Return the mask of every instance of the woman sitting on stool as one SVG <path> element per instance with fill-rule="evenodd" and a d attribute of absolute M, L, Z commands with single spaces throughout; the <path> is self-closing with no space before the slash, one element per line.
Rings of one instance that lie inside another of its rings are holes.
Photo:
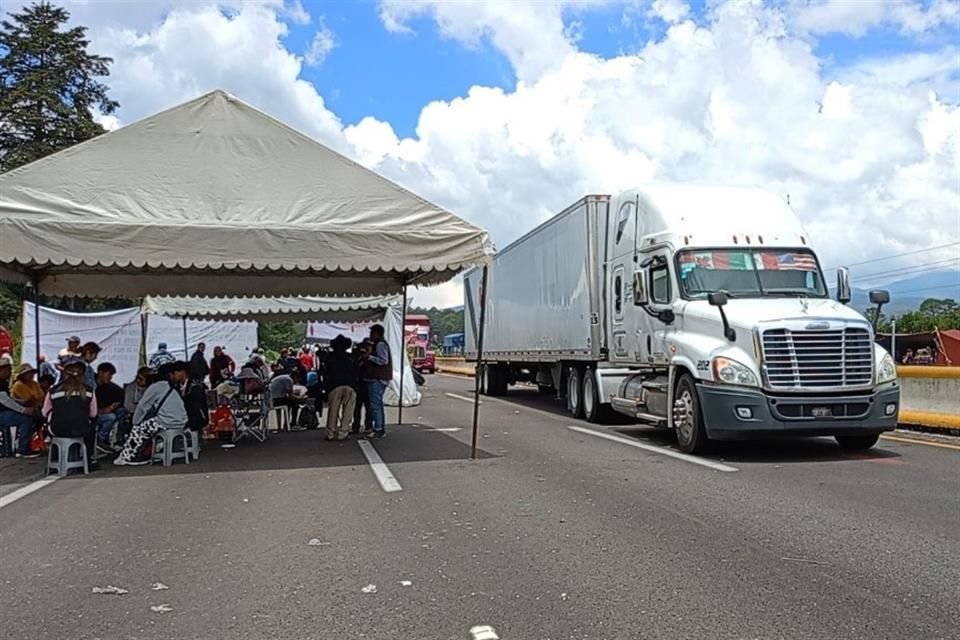
<path fill-rule="evenodd" d="M 157 381 L 147 388 L 138 404 L 133 417 L 133 427 L 119 455 L 114 461 L 114 465 L 138 465 L 149 464 L 150 460 L 141 458 L 145 443 L 152 441 L 155 434 L 164 429 L 176 429 L 181 430 L 187 425 L 187 414 L 179 389 L 188 378 L 188 366 L 186 362 L 178 361 L 161 366 L 158 372 Z"/>
<path fill-rule="evenodd" d="M 93 420 L 99 414 L 94 390 L 85 384 L 86 363 L 78 357 L 68 357 L 63 364 L 63 374 L 61 383 L 51 389 L 45 398 L 42 412 L 47 417 L 50 432 L 54 437 L 75 438 L 83 438 L 90 469 L 96 469 L 97 463 L 96 440 L 96 432 Z"/>

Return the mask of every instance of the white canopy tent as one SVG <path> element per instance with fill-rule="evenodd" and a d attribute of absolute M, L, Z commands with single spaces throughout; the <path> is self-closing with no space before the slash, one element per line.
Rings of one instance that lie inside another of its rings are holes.
<path fill-rule="evenodd" d="M 218 89 L 174 108 L 0 175 L 0 280 L 34 284 L 39 294 L 55 296 L 233 295 L 240 296 L 313 295 L 361 295 L 399 293 L 406 284 L 439 284 L 471 265 L 485 264 L 492 250 L 487 233 Z"/>
<path fill-rule="evenodd" d="M 422 397 L 415 383 L 406 350 L 403 346 L 402 296 L 380 296 L 361 298 L 313 297 L 237 298 L 148 297 L 143 300 L 142 312 L 147 315 L 181 318 L 185 323 L 189 320 L 297 320 L 329 322 L 345 321 L 358 322 L 379 322 L 384 325 L 386 340 L 394 356 L 393 379 L 384 393 L 385 405 L 406 407 L 419 405 Z M 402 406 L 397 400 L 402 397 Z"/>
<path fill-rule="evenodd" d="M 486 265 L 493 250 L 487 233 L 218 89 L 191 101 L 0 175 L 0 280 L 31 285 L 34 296 L 140 297 L 150 295 L 264 296 L 397 294 L 412 285 L 439 284 L 468 267 Z"/>
<path fill-rule="evenodd" d="M 312 320 L 329 322 L 342 321 L 382 321 L 386 309 L 391 306 L 399 306 L 402 302 L 401 295 L 354 298 L 331 297 L 208 298 L 183 296 L 179 297 L 161 297 L 149 296 L 144 299 L 142 309 L 144 313 L 198 319 Z"/>

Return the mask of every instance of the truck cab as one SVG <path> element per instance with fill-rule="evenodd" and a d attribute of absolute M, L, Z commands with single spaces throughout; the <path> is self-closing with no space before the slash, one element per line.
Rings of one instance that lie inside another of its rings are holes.
<path fill-rule="evenodd" d="M 831 299 L 820 262 L 794 212 L 782 198 L 752 188 L 665 185 L 627 191 L 611 200 L 606 237 L 606 329 L 610 364 L 630 373 L 597 379 L 615 411 L 675 430 L 680 448 L 694 453 L 713 440 L 784 436 L 834 435 L 842 446 L 859 450 L 873 445 L 881 432 L 896 427 L 900 399 L 893 358 L 875 342 L 873 328 L 863 316 L 849 307 L 849 284 L 845 270 L 839 270 L 838 300 Z M 875 292 L 879 303 L 890 298 Z"/>

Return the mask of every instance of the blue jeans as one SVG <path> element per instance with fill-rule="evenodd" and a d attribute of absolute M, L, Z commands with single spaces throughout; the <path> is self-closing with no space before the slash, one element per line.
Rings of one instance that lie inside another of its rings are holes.
<path fill-rule="evenodd" d="M 103 443 L 112 443 L 111 436 L 115 428 L 119 429 L 120 426 L 126 418 L 127 414 L 126 410 L 121 407 L 110 413 L 99 414 L 95 419 L 97 432 L 99 441 Z"/>
<path fill-rule="evenodd" d="M 17 428 L 18 436 L 18 452 L 22 454 L 26 454 L 30 453 L 30 440 L 35 423 L 34 417 L 13 411 L 6 410 L 0 412 L 0 427 L 4 430 L 2 436 L 3 448 L 0 452 L 0 456 L 8 457 L 13 454 L 9 432 L 9 427 L 14 426 Z"/>
<path fill-rule="evenodd" d="M 383 395 L 387 385 L 386 381 L 378 380 L 368 380 L 364 382 L 367 386 L 369 409 L 371 416 L 371 421 L 373 432 L 381 433 L 385 431 L 385 415 L 383 401 Z"/>

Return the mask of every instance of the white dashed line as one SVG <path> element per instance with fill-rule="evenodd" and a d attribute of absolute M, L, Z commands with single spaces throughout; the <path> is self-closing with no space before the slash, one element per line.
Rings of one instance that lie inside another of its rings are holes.
<path fill-rule="evenodd" d="M 718 471 L 730 473 L 739 471 L 739 469 L 730 466 L 672 450 L 643 443 L 627 438 L 597 431 L 587 428 L 575 426 L 568 426 L 568 429 L 581 433 L 605 439 L 622 444 L 641 449 L 712 469 Z"/>
<path fill-rule="evenodd" d="M 48 486 L 57 480 L 59 476 L 51 476 L 35 481 L 8 494 L 0 496 L 0 508 L 5 507 L 22 498 Z"/>
<path fill-rule="evenodd" d="M 474 402 L 474 398 L 453 393 L 446 392 L 445 396 L 456 399 L 472 403 Z M 478 404 L 482 404 L 485 402 L 481 400 Z"/>
<path fill-rule="evenodd" d="M 376 478 L 385 492 L 397 492 L 402 490 L 402 487 L 379 456 L 372 444 L 364 440 L 359 440 L 358 444 L 360 448 L 367 460 Z"/>

